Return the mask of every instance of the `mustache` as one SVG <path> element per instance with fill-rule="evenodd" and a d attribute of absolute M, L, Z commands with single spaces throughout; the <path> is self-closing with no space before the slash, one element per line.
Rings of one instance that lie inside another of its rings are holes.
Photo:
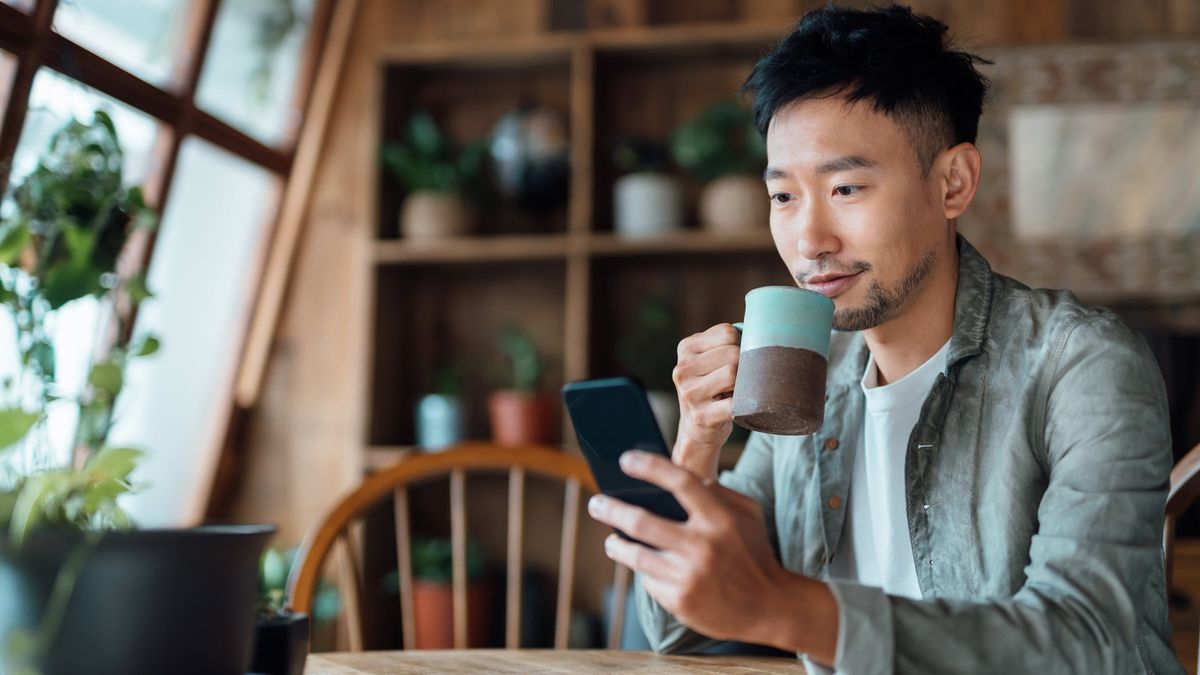
<path fill-rule="evenodd" d="M 872 265 L 868 262 L 859 260 L 845 266 L 835 261 L 819 261 L 809 269 L 795 272 L 795 279 L 801 284 L 805 284 L 810 277 L 831 274 L 848 276 L 873 269 Z"/>

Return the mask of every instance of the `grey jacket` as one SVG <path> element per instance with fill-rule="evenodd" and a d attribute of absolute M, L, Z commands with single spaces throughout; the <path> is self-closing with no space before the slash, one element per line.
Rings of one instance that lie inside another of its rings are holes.
<path fill-rule="evenodd" d="M 946 375 L 938 375 L 908 442 L 905 466 L 908 522 L 922 601 L 889 596 L 880 590 L 841 581 L 828 581 L 840 608 L 836 667 L 844 673 L 1182 673 L 1170 641 L 1161 536 L 1172 457 L 1164 387 L 1158 367 L 1143 340 L 1109 311 L 1083 305 L 1067 291 L 1032 290 L 995 272 L 962 237 L 954 325 Z M 861 333 L 835 333 L 830 351 L 826 419 L 817 435 L 794 437 L 753 434 L 735 469 L 720 476 L 721 483 L 760 501 L 771 539 L 786 569 L 823 579 L 842 532 L 856 441 L 863 428 L 864 400 L 859 383 L 869 356 Z M 695 651 L 713 642 L 679 623 L 637 584 L 640 622 L 656 651 Z"/>

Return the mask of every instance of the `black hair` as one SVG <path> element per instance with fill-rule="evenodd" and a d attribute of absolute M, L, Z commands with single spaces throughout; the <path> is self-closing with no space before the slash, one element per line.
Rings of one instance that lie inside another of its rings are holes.
<path fill-rule="evenodd" d="M 900 5 L 863 10 L 836 7 L 831 1 L 826 7 L 808 12 L 772 51 L 758 61 L 741 90 L 754 95 L 753 116 L 756 127 L 765 139 L 771 119 L 790 103 L 804 99 L 837 96 L 851 102 L 866 101 L 908 132 L 924 175 L 928 174 L 938 153 L 961 142 L 975 142 L 984 98 L 990 83 L 974 66 L 991 61 L 954 48 L 949 42 L 947 25 Z"/>

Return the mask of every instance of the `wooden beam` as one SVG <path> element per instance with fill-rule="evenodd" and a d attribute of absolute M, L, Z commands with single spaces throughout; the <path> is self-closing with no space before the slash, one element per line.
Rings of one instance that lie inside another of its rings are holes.
<path fill-rule="evenodd" d="M 7 12 L 0 16 L 12 21 L 12 27 L 18 32 L 24 32 L 22 39 L 27 40 L 17 53 L 19 60 L 11 86 L 0 130 L 0 195 L 6 190 L 12 158 L 16 148 L 25 119 L 34 75 L 41 64 L 41 56 L 47 41 L 50 37 L 53 16 L 58 0 L 40 0 L 30 17 L 22 14 L 19 18 Z M 4 5 L 6 10 L 19 11 Z"/>
<path fill-rule="evenodd" d="M 235 392 L 236 405 L 244 409 L 252 407 L 258 400 L 295 255 L 317 172 L 321 149 L 326 135 L 357 11 L 359 0 L 343 0 L 337 3 L 331 21 L 326 53 L 321 60 L 313 87 L 311 102 L 296 149 L 295 160 L 289 176 L 245 344 Z"/>

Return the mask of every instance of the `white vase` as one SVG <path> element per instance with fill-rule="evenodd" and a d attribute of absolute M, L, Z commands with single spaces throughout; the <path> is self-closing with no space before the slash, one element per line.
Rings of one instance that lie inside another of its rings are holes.
<path fill-rule="evenodd" d="M 708 183 L 700 195 L 699 214 L 702 227 L 707 231 L 719 234 L 733 234 L 769 231 L 770 201 L 761 179 L 748 176 L 727 176 Z"/>
<path fill-rule="evenodd" d="M 675 391 L 647 391 L 647 397 L 657 422 L 667 445 L 668 452 L 672 449 L 679 425 L 680 411 L 678 400 Z"/>
<path fill-rule="evenodd" d="M 406 198 L 401 210 L 400 219 L 400 227 L 402 238 L 409 240 L 433 240 L 466 235 L 472 230 L 473 215 L 470 207 L 461 196 L 453 193 L 426 191 L 419 191 L 411 194 Z"/>
<path fill-rule="evenodd" d="M 416 424 L 417 445 L 423 450 L 428 451 L 441 450 L 461 442 L 464 437 L 464 419 L 461 400 L 457 397 L 437 394 L 430 394 L 421 398 L 417 405 Z"/>
<path fill-rule="evenodd" d="M 646 172 L 625 175 L 618 179 L 614 186 L 614 225 L 617 235 L 628 238 L 644 238 L 662 236 L 682 229 L 683 219 L 682 188 L 678 179 L 670 175 Z"/>

